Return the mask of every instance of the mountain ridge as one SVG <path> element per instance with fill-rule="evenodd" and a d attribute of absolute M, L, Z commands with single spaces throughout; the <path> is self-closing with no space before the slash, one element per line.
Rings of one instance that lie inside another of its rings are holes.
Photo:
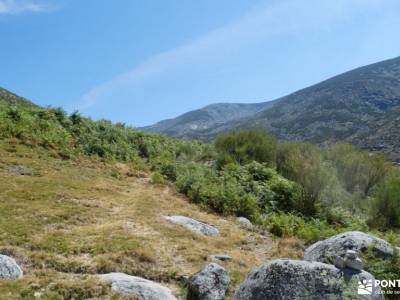
<path fill-rule="evenodd" d="M 400 136 L 396 129 L 400 124 L 399 116 L 400 112 L 400 56 L 391 59 L 360 67 L 335 76 L 318 83 L 272 101 L 259 103 L 261 109 L 253 113 L 249 113 L 241 118 L 226 117 L 227 121 L 220 123 L 212 121 L 200 128 L 187 128 L 185 121 L 181 116 L 168 121 L 172 126 L 165 130 L 158 126 L 154 125 L 143 129 L 173 136 L 178 138 L 195 139 L 210 141 L 219 133 L 244 128 L 262 127 L 282 140 L 305 142 L 311 142 L 319 144 L 339 142 L 347 142 L 372 150 L 379 150 L 387 154 L 391 159 L 400 160 Z M 192 125 L 198 120 L 191 120 Z"/>
<path fill-rule="evenodd" d="M 208 105 L 202 108 L 191 111 L 183 114 L 177 118 L 173 118 L 161 121 L 153 125 L 139 128 L 143 130 L 153 132 L 162 132 L 168 135 L 191 139 L 190 131 L 194 130 L 198 131 L 207 130 L 216 127 L 228 122 L 241 120 L 272 105 L 272 102 L 262 102 L 260 103 L 217 103 Z M 179 126 L 179 131 L 174 129 Z M 188 133 L 187 137 L 184 133 Z"/>

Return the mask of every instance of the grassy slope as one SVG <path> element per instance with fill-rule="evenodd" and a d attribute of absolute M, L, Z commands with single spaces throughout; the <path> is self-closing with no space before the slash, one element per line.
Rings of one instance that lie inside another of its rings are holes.
<path fill-rule="evenodd" d="M 98 282 L 92 274 L 119 271 L 163 282 L 178 295 L 182 292 L 179 277 L 192 274 L 204 265 L 210 254 L 224 253 L 234 257 L 233 262 L 223 263 L 232 276 L 231 292 L 252 268 L 271 258 L 286 256 L 295 257 L 301 255 L 301 244 L 294 240 L 273 241 L 270 237 L 241 229 L 233 220 L 204 212 L 175 192 L 174 187 L 151 185 L 146 173 L 137 173 L 124 164 L 106 164 L 86 158 L 67 161 L 51 157 L 49 152 L 40 148 L 32 148 L 8 141 L 1 141 L 0 146 L 0 234 L 0 252 L 14 256 L 23 267 L 25 274 L 24 279 L 14 282 L 0 281 L 0 295 L 7 295 L 7 299 L 32 299 L 37 292 L 41 299 L 85 298 L 108 299 L 113 295 L 109 288 Z M 167 223 L 160 216 L 171 214 L 187 215 L 217 226 L 221 231 L 221 237 L 209 238 L 197 236 L 178 226 Z M 35 172 L 30 176 L 15 175 L 7 170 L 11 165 L 25 165 Z M 113 299 L 123 298 L 115 294 Z M 283 247 L 287 253 L 282 253 Z"/>

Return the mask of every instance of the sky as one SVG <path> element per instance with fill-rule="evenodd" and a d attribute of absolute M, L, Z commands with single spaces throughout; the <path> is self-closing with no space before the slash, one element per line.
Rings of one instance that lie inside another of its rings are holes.
<path fill-rule="evenodd" d="M 200 0 L 0 0 L 0 86 L 31 100 L 42 106 L 64 107 L 69 113 L 76 110 L 95 119 L 104 118 L 134 126 L 145 126 L 217 102 L 262 102 L 275 99 L 333 76 L 360 66 L 400 56 L 400 1 L 392 0 Z"/>

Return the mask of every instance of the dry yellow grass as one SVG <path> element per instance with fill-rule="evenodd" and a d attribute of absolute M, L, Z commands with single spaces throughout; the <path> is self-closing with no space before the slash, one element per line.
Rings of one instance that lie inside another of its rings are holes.
<path fill-rule="evenodd" d="M 302 244 L 295 240 L 273 240 L 269 236 L 241 228 L 233 218 L 225 218 L 200 209 L 174 190 L 173 186 L 150 184 L 149 175 L 135 170 L 130 166 L 84 159 L 72 161 L 65 161 L 49 156 L 48 152 L 4 143 L 0 145 L 0 253 L 13 255 L 24 268 L 25 278 L 15 282 L 0 282 L 0 299 L 32 299 L 55 299 L 124 299 L 121 295 L 112 294 L 109 287 L 97 281 L 94 274 L 114 271 L 123 272 L 161 282 L 172 289 L 178 297 L 181 292 L 181 278 L 189 276 L 202 268 L 210 259 L 210 255 L 223 253 L 232 256 L 232 261 L 219 263 L 229 271 L 232 281 L 229 296 L 252 268 L 272 258 L 287 256 L 296 257 L 301 255 Z M 162 215 L 185 215 L 215 226 L 220 230 L 221 235 L 213 238 L 198 236 L 182 227 L 164 221 Z M 28 167 L 34 171 L 32 176 L 23 176 L 8 172 L 7 167 L 18 164 Z"/>

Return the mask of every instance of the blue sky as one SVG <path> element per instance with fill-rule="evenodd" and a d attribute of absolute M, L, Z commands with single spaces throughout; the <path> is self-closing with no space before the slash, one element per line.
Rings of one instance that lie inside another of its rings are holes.
<path fill-rule="evenodd" d="M 61 106 L 69 111 L 78 110 L 94 119 L 105 118 L 137 126 L 147 125 L 216 102 L 258 102 L 271 100 L 353 68 L 400 55 L 400 1 L 395 0 L 201 0 L 21 0 L 0 0 L 0 85 L 41 105 Z"/>

